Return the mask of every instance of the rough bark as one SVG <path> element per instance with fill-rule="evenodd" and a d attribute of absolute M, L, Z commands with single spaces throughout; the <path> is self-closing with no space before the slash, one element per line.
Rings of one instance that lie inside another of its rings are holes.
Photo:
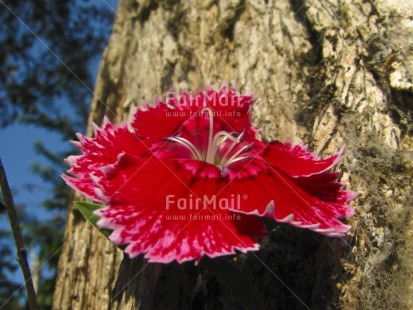
<path fill-rule="evenodd" d="M 196 90 L 208 85 L 237 84 L 240 91 L 252 91 L 259 99 L 254 110 L 254 123 L 264 130 L 260 133 L 264 139 L 292 139 L 309 143 L 310 148 L 326 155 L 337 151 L 344 144 L 348 145 L 342 168 L 343 177 L 359 195 L 353 203 L 357 214 L 347 222 L 354 226 L 348 237 L 340 239 L 322 237 L 312 232 L 275 224 L 259 252 L 242 255 L 236 261 L 255 285 L 267 309 L 412 309 L 413 269 L 412 247 L 413 243 L 412 197 L 413 43 L 411 36 L 413 29 L 410 1 L 335 1 L 299 0 L 163 1 L 125 0 L 120 2 L 113 33 L 102 62 L 89 120 L 99 124 L 105 114 L 115 122 L 127 117 L 131 107 L 172 89 L 187 88 Z M 75 210 L 70 208 L 54 301 L 54 309 L 237 309 L 241 307 L 218 280 L 198 266 L 148 264 L 141 258 L 128 260 L 98 233 L 89 226 Z"/>

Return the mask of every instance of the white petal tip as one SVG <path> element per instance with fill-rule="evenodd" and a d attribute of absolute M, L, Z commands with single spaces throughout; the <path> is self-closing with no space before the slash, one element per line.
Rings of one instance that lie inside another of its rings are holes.
<path fill-rule="evenodd" d="M 294 218 L 294 214 L 291 214 L 282 219 L 276 221 L 284 223 L 288 223 L 292 222 L 292 221 Z"/>
<path fill-rule="evenodd" d="M 95 137 L 97 133 L 100 129 L 100 128 L 97 124 L 93 122 L 92 125 L 92 127 Z"/>
<path fill-rule="evenodd" d="M 332 228 L 327 228 L 329 229 L 315 229 L 314 231 L 319 233 L 321 234 L 330 235 L 332 233 L 336 233 L 336 230 Z"/>
<path fill-rule="evenodd" d="M 93 174 L 89 174 L 91 175 L 89 176 L 92 181 L 95 185 L 99 185 L 99 183 L 100 179 L 94 175 Z"/>
<path fill-rule="evenodd" d="M 263 215 L 266 216 L 264 215 L 272 217 L 275 213 L 275 204 L 274 200 L 271 200 L 268 204 L 265 210 Z"/>
<path fill-rule="evenodd" d="M 71 155 L 71 156 L 68 157 L 64 159 L 64 161 L 67 165 L 72 166 L 75 164 L 76 160 L 76 156 Z"/>
<path fill-rule="evenodd" d="M 98 197 L 103 203 L 107 203 L 109 199 L 104 195 L 102 190 L 99 188 L 94 188 L 94 192 L 97 198 Z"/>
<path fill-rule="evenodd" d="M 102 128 L 106 126 L 106 125 L 111 123 L 108 117 L 105 115 L 102 122 Z"/>
<path fill-rule="evenodd" d="M 333 237 L 343 237 L 346 235 L 342 233 L 336 233 L 338 232 L 334 233 L 331 233 L 326 236 Z"/>
<path fill-rule="evenodd" d="M 80 150 L 81 146 L 81 142 L 77 141 L 75 141 L 71 140 L 70 143 L 77 148 L 79 148 Z"/>
<path fill-rule="evenodd" d="M 100 217 L 104 216 L 103 215 L 102 211 L 100 210 L 102 209 L 98 209 L 92 212 L 93 214 L 94 215 Z"/>
<path fill-rule="evenodd" d="M 317 224 L 303 225 L 300 227 L 303 228 L 314 230 L 319 228 L 318 227 L 320 226 L 320 223 L 315 223 Z"/>
<path fill-rule="evenodd" d="M 80 133 L 76 133 L 76 136 L 80 142 L 84 139 L 84 135 L 83 135 Z"/>

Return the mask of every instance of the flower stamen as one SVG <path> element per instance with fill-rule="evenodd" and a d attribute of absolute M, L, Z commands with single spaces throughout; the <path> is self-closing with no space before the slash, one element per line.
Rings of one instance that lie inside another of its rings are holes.
<path fill-rule="evenodd" d="M 236 144 L 240 142 L 240 140 L 236 138 L 233 137 L 233 135 L 225 131 L 220 131 L 215 135 L 213 140 L 211 141 L 213 142 L 208 141 L 211 146 L 212 144 L 210 157 L 207 156 L 206 161 L 209 163 L 214 164 L 217 153 L 220 147 L 227 140 L 225 139 L 230 139 L 233 143 L 231 146 L 231 151 Z M 220 142 L 219 140 L 223 137 L 223 138 Z"/>
<path fill-rule="evenodd" d="M 244 146 L 240 148 L 233 154 L 234 150 L 241 141 L 246 131 L 241 132 L 237 137 L 235 132 L 230 133 L 224 130 L 219 131 L 214 135 L 214 114 L 211 108 L 206 107 L 201 110 L 201 113 L 206 112 L 209 117 L 208 140 L 206 147 L 206 152 L 202 152 L 203 146 L 195 146 L 189 139 L 178 136 L 168 137 L 167 140 L 177 143 L 186 148 L 190 152 L 192 159 L 204 161 L 207 163 L 215 165 L 222 170 L 234 163 L 245 159 L 252 158 L 250 155 L 241 155 L 246 151 L 250 150 L 253 143 Z M 230 143 L 226 149 L 224 154 L 220 156 L 219 153 L 225 143 Z"/>
<path fill-rule="evenodd" d="M 214 151 L 214 148 L 213 143 L 210 142 L 213 141 L 213 112 L 210 108 L 206 107 L 202 109 L 201 112 L 202 114 L 205 110 L 206 111 L 209 113 L 209 123 L 210 121 L 209 128 L 209 134 L 207 151 L 206 160 L 208 163 L 212 163 L 211 160 L 211 153 L 215 152 Z"/>
<path fill-rule="evenodd" d="M 227 158 L 236 145 L 241 142 L 241 138 L 242 138 L 244 134 L 244 130 L 237 138 L 233 138 L 233 136 L 231 140 L 236 143 L 233 143 L 222 157 L 221 162 L 225 162 Z M 223 143 L 225 140 L 222 141 L 222 142 Z"/>
<path fill-rule="evenodd" d="M 200 153 L 196 147 L 188 140 L 184 138 L 180 137 L 169 137 L 165 139 L 176 142 L 185 147 L 191 152 L 192 158 L 199 160 L 202 160 L 202 157 Z"/>
<path fill-rule="evenodd" d="M 227 160 L 221 162 L 221 166 L 228 166 L 233 163 L 240 160 L 247 158 L 251 158 L 251 156 L 250 155 L 246 155 L 239 157 L 237 156 L 244 152 L 251 149 L 251 145 L 252 147 L 253 143 L 250 144 L 245 146 L 241 148 L 233 155 Z"/>

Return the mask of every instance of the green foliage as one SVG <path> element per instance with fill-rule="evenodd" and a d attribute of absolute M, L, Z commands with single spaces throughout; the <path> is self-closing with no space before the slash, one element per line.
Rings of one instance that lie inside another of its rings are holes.
<path fill-rule="evenodd" d="M 79 210 L 87 221 L 97 229 L 107 238 L 109 237 L 110 233 L 110 231 L 103 229 L 96 225 L 99 219 L 99 218 L 93 214 L 94 211 L 103 207 L 103 206 L 99 204 L 85 202 L 77 201 L 75 202 L 74 203 L 75 207 Z"/>

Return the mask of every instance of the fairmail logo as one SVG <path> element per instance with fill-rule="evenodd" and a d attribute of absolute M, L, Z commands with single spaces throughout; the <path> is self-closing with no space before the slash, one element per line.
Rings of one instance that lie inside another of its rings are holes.
<path fill-rule="evenodd" d="M 196 196 L 191 194 L 187 197 L 177 197 L 174 195 L 167 195 L 165 203 L 167 210 L 172 210 L 176 209 L 183 210 L 202 210 L 207 208 L 214 210 L 229 210 L 227 209 L 237 210 L 241 209 L 241 201 L 247 199 L 247 195 L 232 194 L 228 197 L 223 197 L 217 198 L 217 195 L 207 196 L 209 195 Z"/>

